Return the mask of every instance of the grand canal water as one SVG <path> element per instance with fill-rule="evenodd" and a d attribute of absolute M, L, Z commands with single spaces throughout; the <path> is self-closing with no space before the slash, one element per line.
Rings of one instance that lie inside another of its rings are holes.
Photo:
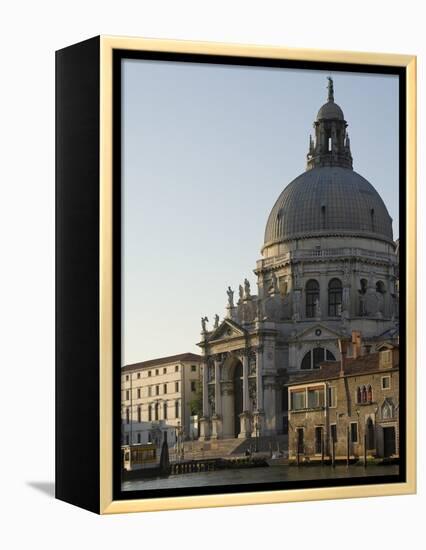
<path fill-rule="evenodd" d="M 167 478 L 158 478 L 146 480 L 135 480 L 123 482 L 122 491 L 180 488 L 191 487 L 265 483 L 281 481 L 292 481 L 345 478 L 356 477 L 365 477 L 385 475 L 397 475 L 399 470 L 398 465 L 374 466 L 365 467 L 358 465 L 338 465 L 334 468 L 327 466 L 311 466 L 305 467 L 289 466 L 278 466 L 257 468 L 224 470 L 176 475 L 172 475 Z"/>

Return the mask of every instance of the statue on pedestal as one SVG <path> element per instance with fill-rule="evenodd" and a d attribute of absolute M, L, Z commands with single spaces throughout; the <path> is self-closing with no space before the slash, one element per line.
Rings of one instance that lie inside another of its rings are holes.
<path fill-rule="evenodd" d="M 234 296 L 234 292 L 229 285 L 227 290 L 228 302 L 228 306 L 229 308 L 233 308 L 234 306 L 234 302 L 233 300 Z"/>
<path fill-rule="evenodd" d="M 251 298 L 250 291 L 250 284 L 247 278 L 245 278 L 244 281 L 244 299 L 248 300 L 249 299 Z"/>
<path fill-rule="evenodd" d="M 279 291 L 278 284 L 278 280 L 276 275 L 275 272 L 272 272 L 271 279 L 271 284 L 270 291 L 272 295 L 277 294 Z"/>
<path fill-rule="evenodd" d="M 207 331 L 206 324 L 208 321 L 208 317 L 206 316 L 201 318 L 202 332 L 202 333 L 206 333 Z"/>
<path fill-rule="evenodd" d="M 242 302 L 244 298 L 244 290 L 242 285 L 240 283 L 239 288 L 239 299 L 238 304 L 242 303 Z"/>

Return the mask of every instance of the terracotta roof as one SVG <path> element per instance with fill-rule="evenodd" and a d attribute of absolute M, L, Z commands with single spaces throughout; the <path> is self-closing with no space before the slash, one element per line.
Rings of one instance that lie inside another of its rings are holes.
<path fill-rule="evenodd" d="M 154 359 L 132 364 L 124 366 L 121 371 L 130 371 L 144 369 L 160 365 L 177 362 L 198 362 L 201 360 L 201 356 L 193 353 L 186 353 L 164 357 Z"/>
<path fill-rule="evenodd" d="M 353 358 L 346 358 L 344 366 L 344 376 L 353 376 L 372 373 L 383 369 L 379 369 L 379 362 L 380 352 L 365 354 L 355 359 Z M 340 361 L 328 361 L 321 363 L 320 368 L 310 372 L 305 375 L 299 377 L 287 385 L 294 385 L 301 384 L 312 381 L 318 381 L 338 378 L 340 375 Z M 395 364 L 390 368 L 398 368 L 400 364 Z"/>

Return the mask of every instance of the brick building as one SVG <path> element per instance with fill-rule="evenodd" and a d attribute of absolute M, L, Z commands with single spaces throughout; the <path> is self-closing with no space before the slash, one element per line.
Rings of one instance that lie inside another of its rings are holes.
<path fill-rule="evenodd" d="M 356 336 L 352 348 L 352 356 L 348 357 L 346 352 L 347 343 L 340 341 L 342 361 L 330 361 L 321 363 L 319 368 L 293 382 L 288 385 L 289 409 L 289 459 L 296 459 L 298 454 L 300 460 L 314 460 L 332 456 L 334 443 L 335 458 L 347 457 L 348 451 L 351 458 L 363 458 L 365 448 L 367 456 L 382 457 L 399 457 L 399 347 L 395 345 L 382 345 L 379 352 L 367 353 L 361 354 L 360 336 Z"/>

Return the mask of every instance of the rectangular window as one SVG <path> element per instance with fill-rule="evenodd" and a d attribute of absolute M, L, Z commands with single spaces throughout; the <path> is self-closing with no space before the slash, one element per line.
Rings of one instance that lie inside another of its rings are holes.
<path fill-rule="evenodd" d="M 308 392 L 308 408 L 318 408 L 323 406 L 324 404 L 324 393 L 323 389 L 309 389 Z"/>
<path fill-rule="evenodd" d="M 179 403 L 177 400 L 175 403 L 175 418 L 179 418 Z"/>
<path fill-rule="evenodd" d="M 315 454 L 322 454 L 323 448 L 323 428 L 321 427 L 315 427 Z"/>
<path fill-rule="evenodd" d="M 129 375 L 126 375 L 126 381 L 130 380 L 129 379 Z"/>
<path fill-rule="evenodd" d="M 137 435 L 137 441 L 139 445 L 141 442 L 141 435 L 139 432 Z"/>
<path fill-rule="evenodd" d="M 138 399 L 141 398 L 141 391 L 140 387 L 137 391 L 137 397 Z"/>
<path fill-rule="evenodd" d="M 391 385 L 391 383 L 390 376 L 386 376 L 381 378 L 381 386 L 383 390 L 388 389 L 390 389 Z"/>
<path fill-rule="evenodd" d="M 137 412 L 137 416 L 139 424 L 141 421 L 141 407 L 138 407 Z"/>
<path fill-rule="evenodd" d="M 129 445 L 129 437 L 127 434 L 126 439 L 126 444 Z"/>
<path fill-rule="evenodd" d="M 126 423 L 129 424 L 130 420 L 130 411 L 127 407 L 126 412 Z"/>
<path fill-rule="evenodd" d="M 307 290 L 306 295 L 306 317 L 311 318 L 315 317 L 316 309 L 316 302 L 319 297 L 319 293 L 315 288 L 313 291 Z"/>
<path fill-rule="evenodd" d="M 159 374 L 159 369 L 156 369 L 155 371 L 155 375 L 158 376 Z"/>
<path fill-rule="evenodd" d="M 179 382 L 175 382 L 175 392 L 179 392 Z"/>
<path fill-rule="evenodd" d="M 163 368 L 163 374 L 166 374 L 167 372 L 167 368 Z"/>
<path fill-rule="evenodd" d="M 291 392 L 291 404 L 292 410 L 298 410 L 305 409 L 305 391 L 303 390 L 301 391 L 297 391 Z"/>
<path fill-rule="evenodd" d="M 196 372 L 196 368 L 197 369 L 196 365 L 191 365 L 191 372 Z"/>
<path fill-rule="evenodd" d="M 152 393 L 152 388 L 150 385 L 148 388 L 148 396 L 151 397 Z"/>
<path fill-rule="evenodd" d="M 195 381 L 191 381 L 191 391 L 194 392 L 196 391 L 196 383 Z"/>
<path fill-rule="evenodd" d="M 126 400 L 129 400 L 130 398 L 130 391 L 128 390 L 126 390 Z"/>
<path fill-rule="evenodd" d="M 337 440 L 337 426 L 336 424 L 332 424 L 330 425 L 331 435 L 331 440 L 335 442 L 336 444 Z"/>
<path fill-rule="evenodd" d="M 177 364 L 175 367 L 175 372 L 178 372 L 179 371 L 179 367 Z"/>
<path fill-rule="evenodd" d="M 330 408 L 334 408 L 337 406 L 336 391 L 336 387 L 329 387 L 328 390 L 328 405 Z"/>
<path fill-rule="evenodd" d="M 358 425 L 356 422 L 352 422 L 350 425 L 350 430 L 351 442 L 353 443 L 357 443 L 358 441 Z"/>
<path fill-rule="evenodd" d="M 140 379 L 140 375 L 141 377 L 140 373 L 137 373 L 137 379 Z"/>
<path fill-rule="evenodd" d="M 159 386 L 156 386 L 156 394 L 158 397 L 159 393 Z"/>
<path fill-rule="evenodd" d="M 164 394 L 167 394 L 167 384 L 164 384 L 163 387 Z"/>
<path fill-rule="evenodd" d="M 148 377 L 151 377 L 152 374 L 151 371 L 148 371 Z"/>

